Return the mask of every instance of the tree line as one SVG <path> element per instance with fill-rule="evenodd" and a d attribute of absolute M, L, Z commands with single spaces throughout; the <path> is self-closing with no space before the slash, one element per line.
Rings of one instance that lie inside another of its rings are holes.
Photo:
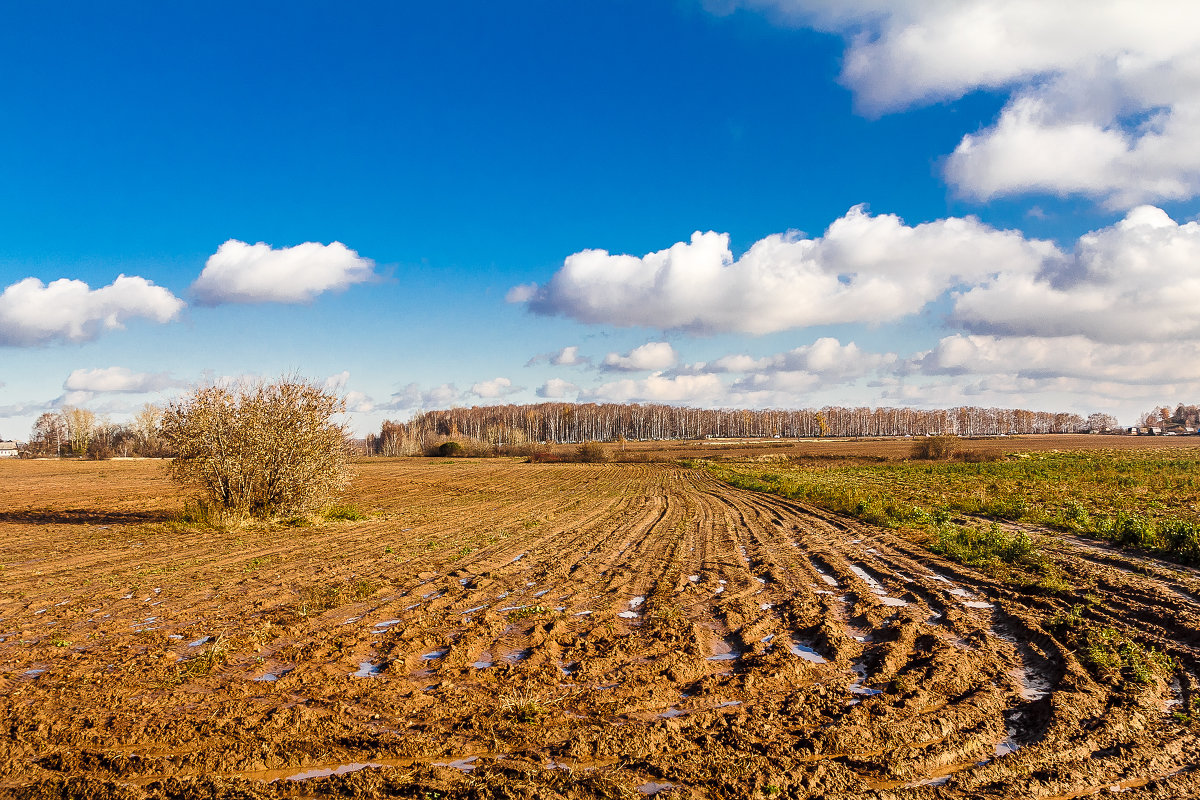
<path fill-rule="evenodd" d="M 146 404 L 128 423 L 115 423 L 85 408 L 77 407 L 65 407 L 57 412 L 47 412 L 38 417 L 31 431 L 30 438 L 24 449 L 26 455 L 36 457 L 71 456 L 101 459 L 122 456 L 164 457 L 174 455 L 173 450 L 161 430 L 163 410 L 152 404 Z"/>
<path fill-rule="evenodd" d="M 384 421 L 378 434 L 367 437 L 367 451 L 378 455 L 410 455 L 422 453 L 439 442 L 460 438 L 486 443 L 501 448 L 533 443 L 576 444 L 588 441 L 649 440 L 717 438 L 782 438 L 939 435 L 980 436 L 1076 432 L 1089 429 L 1087 422 L 1079 414 L 967 406 L 937 410 L 885 407 L 826 407 L 819 409 L 778 410 L 704 409 L 653 404 L 582 404 L 552 402 L 526 405 L 504 405 L 425 411 L 407 422 Z"/>

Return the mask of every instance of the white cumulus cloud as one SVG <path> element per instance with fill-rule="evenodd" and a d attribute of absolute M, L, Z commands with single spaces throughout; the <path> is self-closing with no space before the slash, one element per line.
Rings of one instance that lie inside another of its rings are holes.
<path fill-rule="evenodd" d="M 182 385 L 180 381 L 173 378 L 167 373 L 136 373 L 126 367 L 107 367 L 109 368 L 77 369 L 71 372 L 64 383 L 64 389 L 74 392 L 107 393 L 138 393 L 155 392 Z"/>
<path fill-rule="evenodd" d="M 923 103 L 956 98 L 979 88 L 1010 93 L 996 124 L 965 136 L 947 162 L 946 177 L 966 194 L 981 199 L 1032 191 L 1091 196 L 1113 207 L 1195 196 L 1200 189 L 1200 153 L 1193 145 L 1200 136 L 1200 6 L 1191 0 L 864 0 L 727 0 L 719 5 L 762 8 L 796 23 L 843 35 L 848 41 L 841 78 L 867 113 L 884 113 Z"/>
<path fill-rule="evenodd" d="M 605 383 L 583 393 L 589 399 L 604 402 L 642 402 L 676 404 L 706 404 L 721 400 L 725 397 L 726 387 L 716 375 L 685 375 L 667 376 L 657 372 L 643 379 L 625 379 Z"/>
<path fill-rule="evenodd" d="M 532 366 L 536 364 L 545 362 L 553 366 L 577 366 L 591 363 L 591 359 L 585 356 L 580 355 L 578 346 L 567 346 L 555 352 L 542 353 L 534 356 L 525 365 Z"/>
<path fill-rule="evenodd" d="M 758 334 L 821 324 L 891 321 L 917 312 L 952 287 L 975 285 L 998 273 L 1036 272 L 1044 260 L 1058 252 L 1051 242 L 1026 239 L 1020 232 L 996 230 L 974 218 L 951 218 L 909 226 L 894 214 L 871 215 L 859 205 L 830 225 L 823 237 L 809 239 L 790 234 L 771 235 L 755 243 L 742 257 L 734 259 L 727 234 L 695 232 L 689 241 L 640 257 L 590 249 L 571 255 L 545 286 L 524 288 L 515 295 L 534 313 L 567 316 L 583 322 L 682 330 L 704 333 L 735 332 Z"/>
<path fill-rule="evenodd" d="M 122 329 L 127 321 L 140 317 L 164 324 L 177 316 L 186 304 L 168 290 L 138 276 L 126 276 L 121 274 L 109 285 L 94 290 L 81 280 L 61 279 L 45 284 L 37 278 L 29 277 L 8 286 L 0 296 L 0 346 L 31 346 L 62 342 L 86 342 L 98 338 L 103 332 Z"/>
<path fill-rule="evenodd" d="M 1112 226 L 1081 236 L 1072 254 L 1048 261 L 1040 273 L 1005 273 L 956 297 L 952 319 L 971 332 L 1021 336 L 1056 336 L 1079 335 L 1109 343 L 1163 341 L 1200 336 L 1200 222 L 1178 224 L 1159 208 L 1146 206 L 1133 209 L 1125 218 Z"/>
<path fill-rule="evenodd" d="M 628 353 L 623 355 L 615 352 L 608 353 L 601 364 L 603 369 L 611 371 L 632 371 L 663 370 L 672 366 L 677 362 L 678 358 L 674 349 L 669 342 L 651 342 L 634 348 Z"/>
<path fill-rule="evenodd" d="M 538 397 L 550 400 L 560 400 L 578 394 L 580 390 L 578 386 L 565 380 L 558 378 L 551 378 L 540 387 L 535 392 Z"/>
<path fill-rule="evenodd" d="M 336 241 L 327 245 L 314 242 L 276 249 L 262 242 L 251 244 L 231 239 L 222 244 L 208 260 L 198 279 L 192 284 L 191 291 L 199 302 L 206 305 L 229 303 L 307 303 L 323 292 L 343 290 L 351 285 L 368 281 L 375 277 L 374 262 Z"/>
<path fill-rule="evenodd" d="M 511 380 L 505 377 L 498 377 L 493 379 L 472 384 L 471 393 L 483 399 L 495 399 L 507 396 L 523 390 L 521 386 L 514 386 Z"/>

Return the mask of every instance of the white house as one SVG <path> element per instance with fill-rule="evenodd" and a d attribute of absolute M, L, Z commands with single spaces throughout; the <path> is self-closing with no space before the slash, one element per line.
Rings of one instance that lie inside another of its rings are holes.
<path fill-rule="evenodd" d="M 0 458 L 14 458 L 18 457 L 18 449 L 16 441 L 0 441 Z"/>

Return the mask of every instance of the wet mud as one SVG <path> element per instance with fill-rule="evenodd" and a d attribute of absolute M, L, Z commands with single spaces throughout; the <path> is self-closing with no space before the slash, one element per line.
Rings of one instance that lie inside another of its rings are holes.
<path fill-rule="evenodd" d="M 268 530 L 191 530 L 161 522 L 183 503 L 153 464 L 1 465 L 0 678 L 0 794 L 21 798 L 546 797 L 588 798 L 911 797 L 1085 797 L 1120 790 L 1133 797 L 1200 797 L 1200 728 L 1178 712 L 1192 707 L 1200 674 L 1200 604 L 1188 600 L 1200 585 L 1196 572 L 1106 548 L 1038 536 L 1075 587 L 1055 593 L 1019 590 L 939 557 L 898 535 L 781 499 L 732 489 L 699 472 L 661 464 L 590 465 L 412 459 L 363 463 L 351 500 L 373 515 L 364 521 Z M 1177 669 L 1145 682 L 1099 680 L 1047 622 L 1079 605 L 1091 620 L 1167 654 Z"/>

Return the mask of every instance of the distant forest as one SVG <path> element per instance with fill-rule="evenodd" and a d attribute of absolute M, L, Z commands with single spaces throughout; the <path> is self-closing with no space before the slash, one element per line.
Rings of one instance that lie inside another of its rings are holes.
<path fill-rule="evenodd" d="M 422 412 L 406 423 L 385 421 L 379 434 L 367 437 L 368 451 L 383 455 L 407 455 L 421 452 L 434 444 L 460 438 L 507 448 L 537 442 L 564 444 L 591 441 L 691 439 L 722 437 L 912 436 L 949 434 L 973 436 L 1080 432 L 1089 426 L 1079 414 L 976 407 L 930 410 L 908 408 L 826 407 L 821 409 L 767 410 L 703 409 L 663 405 L 543 403 L 527 405 L 498 405 Z"/>

